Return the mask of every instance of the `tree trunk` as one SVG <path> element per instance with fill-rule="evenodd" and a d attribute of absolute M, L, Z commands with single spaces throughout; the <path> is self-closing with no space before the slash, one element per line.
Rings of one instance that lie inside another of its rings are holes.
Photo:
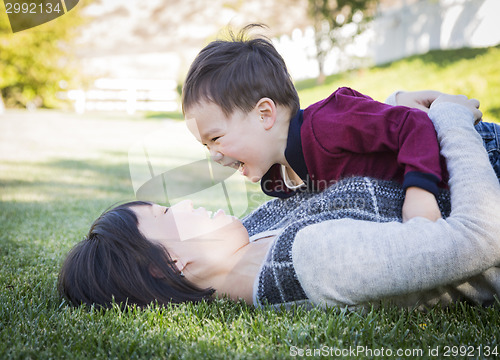
<path fill-rule="evenodd" d="M 318 85 L 322 85 L 323 84 L 325 80 L 324 67 L 325 59 L 327 54 L 326 53 L 321 47 L 321 34 L 317 33 L 315 35 L 316 59 L 318 67 L 318 76 L 317 81 L 316 81 Z"/>
<path fill-rule="evenodd" d="M 2 96 L 2 95 L 0 90 L 0 115 L 4 113 L 5 111 L 5 107 Z"/>
<path fill-rule="evenodd" d="M 320 20 L 319 19 L 314 25 L 314 39 L 316 51 L 316 59 L 318 67 L 318 77 L 316 81 L 317 85 L 321 85 L 325 82 L 324 65 L 326 53 L 322 47 L 322 35 L 323 37 Z"/>

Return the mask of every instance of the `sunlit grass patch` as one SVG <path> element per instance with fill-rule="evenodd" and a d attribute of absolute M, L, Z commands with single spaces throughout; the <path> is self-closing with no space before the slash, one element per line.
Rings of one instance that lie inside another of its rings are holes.
<path fill-rule="evenodd" d="M 480 100 L 485 121 L 500 122 L 500 69 L 498 65 L 500 61 L 500 46 L 487 48 L 473 49 L 463 49 L 440 51 L 432 51 L 423 55 L 418 55 L 396 61 L 386 65 L 365 69 L 358 69 L 343 74 L 327 77 L 324 86 L 313 86 L 314 82 L 309 80 L 304 83 L 300 82 L 298 86 L 303 89 L 299 92 L 302 108 L 326 97 L 339 87 L 344 86 L 349 86 L 379 101 L 383 101 L 393 92 L 397 90 L 404 90 L 411 91 L 431 89 L 453 94 L 463 94 Z"/>

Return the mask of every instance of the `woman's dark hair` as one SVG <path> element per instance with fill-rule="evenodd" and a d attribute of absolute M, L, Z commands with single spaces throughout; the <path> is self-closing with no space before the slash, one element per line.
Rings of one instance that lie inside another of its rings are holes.
<path fill-rule="evenodd" d="M 294 115 L 299 109 L 299 98 L 284 61 L 269 39 L 263 37 L 251 38 L 247 36 L 250 29 L 264 26 L 257 24 L 251 24 L 242 29 L 237 36 L 230 32 L 230 40 L 217 40 L 210 43 L 199 53 L 189 69 L 183 88 L 182 105 L 184 114 L 190 106 L 204 100 L 212 102 L 221 107 L 226 116 L 239 109 L 247 113 L 253 109 L 261 98 L 268 97 L 276 103 L 288 107 Z"/>
<path fill-rule="evenodd" d="M 81 304 L 98 305 L 108 308 L 114 302 L 120 304 L 133 304 L 144 306 L 154 302 L 161 304 L 188 302 L 197 302 L 203 300 L 210 300 L 215 290 L 211 289 L 200 289 L 182 277 L 166 249 L 147 240 L 138 229 L 138 218 L 130 207 L 135 206 L 151 206 L 151 202 L 135 201 L 120 205 L 105 212 L 94 221 L 87 236 L 70 251 L 62 267 L 58 281 L 58 289 L 61 294 L 76 306 Z M 154 277 L 151 270 L 154 269 Z"/>

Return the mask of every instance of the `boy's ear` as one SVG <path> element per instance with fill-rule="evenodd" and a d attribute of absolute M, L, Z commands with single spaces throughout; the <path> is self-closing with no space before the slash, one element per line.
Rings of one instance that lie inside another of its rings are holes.
<path fill-rule="evenodd" d="M 260 120 L 263 125 L 265 130 L 271 129 L 274 125 L 276 121 L 277 114 L 277 110 L 276 105 L 272 99 L 268 98 L 261 98 L 256 105 L 256 109 L 260 118 Z"/>

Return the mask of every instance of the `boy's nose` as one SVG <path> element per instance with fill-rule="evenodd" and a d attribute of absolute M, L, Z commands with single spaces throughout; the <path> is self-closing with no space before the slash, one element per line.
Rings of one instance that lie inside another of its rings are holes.
<path fill-rule="evenodd" d="M 220 152 L 214 151 L 210 151 L 211 159 L 215 162 L 220 163 L 222 161 L 223 157 L 223 156 Z"/>

